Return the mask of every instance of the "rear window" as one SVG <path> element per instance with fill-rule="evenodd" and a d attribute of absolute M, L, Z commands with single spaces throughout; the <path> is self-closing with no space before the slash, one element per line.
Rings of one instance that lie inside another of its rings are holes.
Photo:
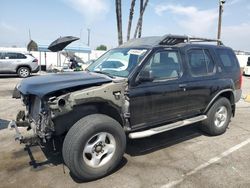
<path fill-rule="evenodd" d="M 237 68 L 238 68 L 238 63 L 237 59 L 235 55 L 231 50 L 223 49 L 217 49 L 216 51 L 223 65 L 226 70 L 233 70 Z"/>

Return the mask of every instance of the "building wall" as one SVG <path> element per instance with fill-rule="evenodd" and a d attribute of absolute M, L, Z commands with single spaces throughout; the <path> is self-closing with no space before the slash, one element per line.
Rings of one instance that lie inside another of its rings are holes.
<path fill-rule="evenodd" d="M 60 64 L 63 65 L 67 60 L 65 56 L 59 53 L 55 52 L 40 52 L 34 51 L 28 52 L 26 48 L 18 48 L 4 47 L 0 47 L 0 50 L 7 51 L 19 52 L 30 53 L 36 58 L 38 59 L 40 65 L 45 65 L 46 63 L 47 67 L 51 65 L 54 66 L 60 66 Z M 94 60 L 96 59 L 106 52 L 106 51 L 91 50 L 90 56 L 88 53 L 74 53 L 79 57 L 85 62 L 87 62 L 90 58 L 90 60 Z"/>
<path fill-rule="evenodd" d="M 46 52 L 46 65 L 49 66 L 51 65 L 56 66 L 60 66 L 60 61 L 62 66 L 65 61 L 66 63 L 66 59 L 65 56 L 61 55 L 58 54 L 60 53 L 52 52 Z M 81 58 L 84 62 L 86 62 L 89 60 L 87 59 L 94 60 L 96 59 L 105 53 L 107 51 L 102 51 L 92 50 L 90 56 L 86 53 L 76 53 L 77 56 Z M 248 57 L 250 57 L 250 55 L 242 54 L 238 54 L 236 55 L 240 64 L 240 67 L 245 67 L 247 63 Z M 45 52 L 35 52 L 29 52 L 40 61 L 40 53 L 41 53 L 41 65 L 45 65 Z M 0 47 L 0 50 L 9 51 L 24 52 L 28 53 L 26 48 L 10 48 Z"/>
<path fill-rule="evenodd" d="M 245 55 L 241 54 L 240 55 L 236 55 L 240 64 L 241 69 L 242 68 L 246 66 L 247 65 L 248 57 L 250 57 L 249 55 Z"/>

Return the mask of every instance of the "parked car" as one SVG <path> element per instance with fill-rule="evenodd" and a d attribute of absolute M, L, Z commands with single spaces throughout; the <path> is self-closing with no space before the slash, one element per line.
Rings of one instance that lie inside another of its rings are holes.
<path fill-rule="evenodd" d="M 106 53 L 89 66 L 86 72 L 67 73 L 55 74 L 25 79 L 18 84 L 14 93 L 14 98 L 20 98 L 27 107 L 27 112 L 22 111 L 18 113 L 16 121 L 11 121 L 10 126 L 16 129 L 16 138 L 22 143 L 38 141 L 41 143 L 46 142 L 57 137 L 66 135 L 62 147 L 62 153 L 64 161 L 74 176 L 80 179 L 91 180 L 99 178 L 111 173 L 120 162 L 126 147 L 126 139 L 137 139 L 147 137 L 194 123 L 199 122 L 201 129 L 213 136 L 222 134 L 227 130 L 230 120 L 235 114 L 235 105 L 240 99 L 242 78 L 238 61 L 232 49 L 223 45 L 215 45 L 203 44 L 199 42 L 219 42 L 215 40 L 168 35 L 161 37 L 149 37 L 132 40 Z M 107 60 L 115 57 L 126 60 L 127 68 L 120 70 L 109 69 L 96 71 L 95 69 Z M 18 126 L 25 126 L 34 131 L 33 139 L 23 137 L 18 130 Z"/>
<path fill-rule="evenodd" d="M 30 54 L 26 53 L 17 52 L 1 51 L 0 52 L 0 74 L 6 74 L 14 73 L 19 75 L 19 77 L 24 78 L 29 77 L 31 73 L 35 73 L 39 71 L 39 69 L 38 60 Z"/>
<path fill-rule="evenodd" d="M 247 76 L 250 76 L 250 57 L 248 57 L 247 65 L 244 67 L 243 74 Z"/>

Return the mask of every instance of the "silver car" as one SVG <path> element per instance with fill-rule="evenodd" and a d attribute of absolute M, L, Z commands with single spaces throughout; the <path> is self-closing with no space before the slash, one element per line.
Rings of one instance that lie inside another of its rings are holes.
<path fill-rule="evenodd" d="M 4 51 L 0 51 L 0 74 L 4 74 L 7 73 L 7 74 L 11 73 L 15 73 L 19 75 L 19 77 L 25 78 L 29 76 L 30 76 L 31 73 L 35 73 L 38 72 L 39 69 L 38 60 L 30 54 L 23 53 L 19 52 L 12 52 Z"/>

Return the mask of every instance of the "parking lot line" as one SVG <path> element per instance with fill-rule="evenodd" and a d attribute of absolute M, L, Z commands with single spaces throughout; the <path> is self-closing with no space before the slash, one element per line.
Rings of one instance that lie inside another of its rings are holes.
<path fill-rule="evenodd" d="M 198 171 L 199 171 L 211 165 L 212 164 L 217 162 L 223 158 L 229 155 L 238 150 L 246 145 L 250 143 L 250 138 L 230 148 L 219 155 L 202 164 L 191 171 L 187 173 L 182 175 L 183 177 L 179 179 L 168 183 L 160 187 L 163 188 L 170 188 L 179 184 L 183 181 L 184 181 L 185 178 L 194 174 Z"/>

